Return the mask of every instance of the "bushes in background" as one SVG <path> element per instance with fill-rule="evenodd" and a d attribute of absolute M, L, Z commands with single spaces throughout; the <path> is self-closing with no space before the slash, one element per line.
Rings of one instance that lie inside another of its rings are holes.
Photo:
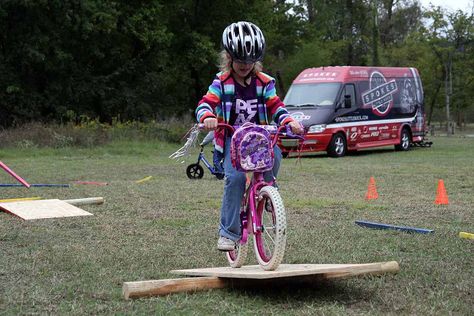
<path fill-rule="evenodd" d="M 102 123 L 97 119 L 92 119 L 82 115 L 80 122 L 76 124 L 71 123 L 59 124 L 28 123 L 24 125 L 0 131 L 0 141 L 1 147 L 33 148 L 40 147 L 62 148 L 75 146 L 82 147 L 90 147 L 105 144 L 112 141 L 123 140 L 156 140 L 170 142 L 179 142 L 189 129 L 194 123 L 191 119 L 181 118 L 174 118 L 164 121 L 151 121 L 147 123 L 135 121 L 127 121 L 123 122 L 117 119 L 113 119 L 111 124 Z"/>

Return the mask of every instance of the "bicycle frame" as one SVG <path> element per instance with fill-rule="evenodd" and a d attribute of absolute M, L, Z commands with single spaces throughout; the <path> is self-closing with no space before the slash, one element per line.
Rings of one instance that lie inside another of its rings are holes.
<path fill-rule="evenodd" d="M 201 179 L 204 173 L 204 169 L 199 162 L 203 161 L 203 163 L 212 175 L 216 176 L 217 179 L 221 180 L 224 178 L 224 174 L 219 167 L 220 167 L 221 162 L 217 160 L 218 154 L 213 153 L 213 160 L 212 164 L 205 158 L 204 149 L 204 145 L 201 145 L 200 151 L 199 153 L 197 162 L 192 164 L 188 165 L 186 169 L 186 174 L 189 179 Z"/>
<path fill-rule="evenodd" d="M 214 175 L 216 172 L 216 170 L 214 168 L 205 157 L 203 150 L 203 147 L 201 147 L 200 154 L 199 152 L 197 164 L 199 164 L 201 160 L 208 169 L 210 173 Z"/>
<path fill-rule="evenodd" d="M 249 230 L 254 234 L 262 230 L 262 224 L 259 219 L 256 213 L 257 201 L 258 197 L 258 193 L 263 186 L 273 185 L 273 181 L 269 183 L 264 180 L 263 173 L 259 172 L 254 172 L 252 179 L 245 193 L 243 201 L 247 202 L 242 207 L 241 211 L 242 235 L 240 240 L 240 244 L 245 244 L 248 240 Z M 249 222 L 248 215 L 250 215 L 250 220 Z"/>
<path fill-rule="evenodd" d="M 264 178 L 264 173 L 260 172 L 254 172 L 250 183 L 246 191 L 242 201 L 246 204 L 241 206 L 241 213 L 242 233 L 240 241 L 240 244 L 244 244 L 248 242 L 249 231 L 253 233 L 254 235 L 258 232 L 263 232 L 262 225 L 256 213 L 257 209 L 257 205 L 258 193 L 264 186 L 270 186 L 274 184 L 274 181 L 266 182 Z M 273 149 L 277 142 L 282 129 L 285 127 L 281 125 L 276 131 L 273 137 L 271 149 L 272 147 Z M 248 215 L 250 215 L 250 222 L 248 216 Z"/>
<path fill-rule="evenodd" d="M 273 187 L 274 180 L 265 181 L 264 176 L 265 171 L 250 171 L 246 174 L 252 174 L 252 178 L 245 191 L 240 206 L 241 237 L 238 245 L 232 250 L 226 252 L 226 256 L 232 268 L 238 268 L 243 265 L 247 256 L 247 244 L 249 240 L 249 235 L 253 233 L 254 247 L 255 253 L 260 266 L 265 270 L 275 270 L 282 261 L 284 254 L 286 242 L 286 218 L 284 205 L 281 197 L 277 189 Z M 286 126 L 282 126 L 276 129 L 272 126 L 260 126 L 266 129 L 272 136 L 271 147 L 267 150 L 273 150 L 280 136 L 284 136 L 281 130 Z M 232 126 L 220 123 L 217 128 L 228 128 L 233 134 L 234 130 Z M 301 137 L 291 133 L 288 128 L 285 136 L 294 137 Z M 239 167 L 235 167 L 241 170 L 246 170 Z M 232 159 L 236 159 L 233 155 Z"/>

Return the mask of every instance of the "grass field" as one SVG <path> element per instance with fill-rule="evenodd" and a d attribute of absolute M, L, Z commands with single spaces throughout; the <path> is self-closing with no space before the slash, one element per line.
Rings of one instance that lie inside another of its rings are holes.
<path fill-rule="evenodd" d="M 474 309 L 474 242 L 458 238 L 459 231 L 474 232 L 474 138 L 437 137 L 432 148 L 416 148 L 408 152 L 396 152 L 389 148 L 365 151 L 340 159 L 331 159 L 321 154 L 300 159 L 284 159 L 278 184 L 287 210 L 289 232 L 285 263 L 360 263 L 396 260 L 402 270 L 394 275 L 337 280 L 302 287 L 288 286 L 279 288 L 229 289 L 124 301 L 121 292 L 123 282 L 176 277 L 168 273 L 171 269 L 226 266 L 225 257 L 216 250 L 218 212 L 223 182 L 213 178 L 206 170 L 203 180 L 189 181 L 184 169 L 198 153 L 181 165 L 167 158 L 179 146 L 155 142 L 118 142 L 91 149 L 1 149 L 0 159 L 31 183 L 71 183 L 76 180 L 109 182 L 108 186 L 75 185 L 68 188 L 0 188 L 0 199 L 34 196 L 67 199 L 101 196 L 107 200 L 103 205 L 81 207 L 95 216 L 31 221 L 24 221 L 5 213 L 0 213 L 0 314 L 259 314 L 311 315 L 316 314 L 471 314 Z M 354 224 L 355 219 L 434 229 L 434 235 L 424 235 L 362 228 Z M 444 179 L 451 204 L 445 206 L 434 205 L 438 179 Z M 370 176 L 375 178 L 379 195 L 378 201 L 364 201 Z M 13 179 L 0 169 L 0 183 L 14 183 Z M 147 176 L 153 176 L 152 180 L 139 184 L 134 182 Z M 251 252 L 249 264 L 256 262 Z"/>

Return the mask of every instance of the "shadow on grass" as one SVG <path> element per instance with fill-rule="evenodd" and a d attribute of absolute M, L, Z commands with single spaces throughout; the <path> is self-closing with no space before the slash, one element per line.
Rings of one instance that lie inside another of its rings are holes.
<path fill-rule="evenodd" d="M 283 279 L 263 280 L 234 280 L 234 282 L 228 291 L 251 297 L 258 297 L 279 304 L 283 301 L 291 304 L 315 299 L 321 302 L 338 302 L 342 304 L 347 304 L 366 299 L 372 295 L 371 290 L 365 290 L 355 286 L 344 280 L 330 280 L 314 278 L 300 280 L 298 279 L 292 280 L 292 278 L 281 278 Z"/>
<path fill-rule="evenodd" d="M 353 157 L 362 156 L 373 155 L 382 154 L 386 154 L 390 153 L 401 154 L 404 152 L 400 151 L 399 151 L 389 147 L 385 147 L 387 148 L 381 148 L 367 149 L 356 151 L 350 151 L 348 152 L 348 156 L 355 156 Z M 428 150 L 431 147 L 424 147 L 414 146 L 416 147 L 411 147 L 408 151 Z"/>
<path fill-rule="evenodd" d="M 401 152 L 389 147 L 383 148 L 366 149 L 358 150 L 352 150 L 347 152 L 346 157 L 362 157 L 367 156 L 387 154 L 395 153 L 399 153 Z M 313 159 L 325 159 L 323 158 L 332 159 L 341 159 L 339 158 L 333 158 L 329 156 L 323 152 L 317 152 L 313 153 L 305 153 L 300 155 L 293 153 L 289 156 L 284 159 L 300 159 L 298 158 L 304 159 L 308 158 Z M 426 149 L 430 147 L 411 147 L 410 151 Z M 341 158 L 344 159 L 344 157 Z"/>
<path fill-rule="evenodd" d="M 350 157 L 355 156 L 353 157 L 379 154 L 394 153 L 398 152 L 392 148 L 377 148 L 375 149 L 366 149 L 355 151 L 352 150 L 347 152 L 346 156 Z M 334 158 L 329 156 L 324 152 L 316 152 L 312 153 L 303 153 L 301 154 L 293 153 L 284 159 L 297 159 L 301 158 L 304 159 L 308 158 L 313 159 L 341 159 L 339 158 Z"/>

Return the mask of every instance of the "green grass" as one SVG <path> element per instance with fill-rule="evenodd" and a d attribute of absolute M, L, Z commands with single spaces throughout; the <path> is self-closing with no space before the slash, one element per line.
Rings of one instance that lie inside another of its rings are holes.
<path fill-rule="evenodd" d="M 31 221 L 24 221 L 5 213 L 0 213 L 0 314 L 265 314 L 313 315 L 322 314 L 471 314 L 474 306 L 473 241 L 458 238 L 459 231 L 474 232 L 474 138 L 441 138 L 433 138 L 433 148 L 417 148 L 408 152 L 397 152 L 387 148 L 361 152 L 341 159 L 332 159 L 320 154 L 300 159 L 284 159 L 278 183 L 287 211 L 289 231 L 285 263 L 359 263 L 397 260 L 402 270 L 395 275 L 338 280 L 297 287 L 290 285 L 278 288 L 228 289 L 124 301 L 121 292 L 123 282 L 176 277 L 169 273 L 171 269 L 226 266 L 225 257 L 215 249 L 220 202 L 223 182 L 217 180 L 206 171 L 203 180 L 189 181 L 184 168 L 197 157 L 197 151 L 183 165 L 166 158 L 179 146 L 155 142 L 116 142 L 93 149 L 2 149 L 0 159 L 31 183 L 71 183 L 75 180 L 104 181 L 108 186 L 75 185 L 70 188 L 0 188 L 0 199 L 34 196 L 65 199 L 101 196 L 107 200 L 102 206 L 82 206 L 95 216 Z M 362 228 L 354 224 L 355 219 L 434 229 L 434 235 L 422 235 Z M 450 201 L 448 206 L 435 206 L 434 201 L 438 179 L 444 179 Z M 375 177 L 379 196 L 375 201 L 364 201 L 370 175 Z M 13 179 L 0 169 L 0 183 L 14 183 Z M 152 180 L 139 184 L 134 182 L 151 174 Z M 251 252 L 248 264 L 257 263 Z"/>

